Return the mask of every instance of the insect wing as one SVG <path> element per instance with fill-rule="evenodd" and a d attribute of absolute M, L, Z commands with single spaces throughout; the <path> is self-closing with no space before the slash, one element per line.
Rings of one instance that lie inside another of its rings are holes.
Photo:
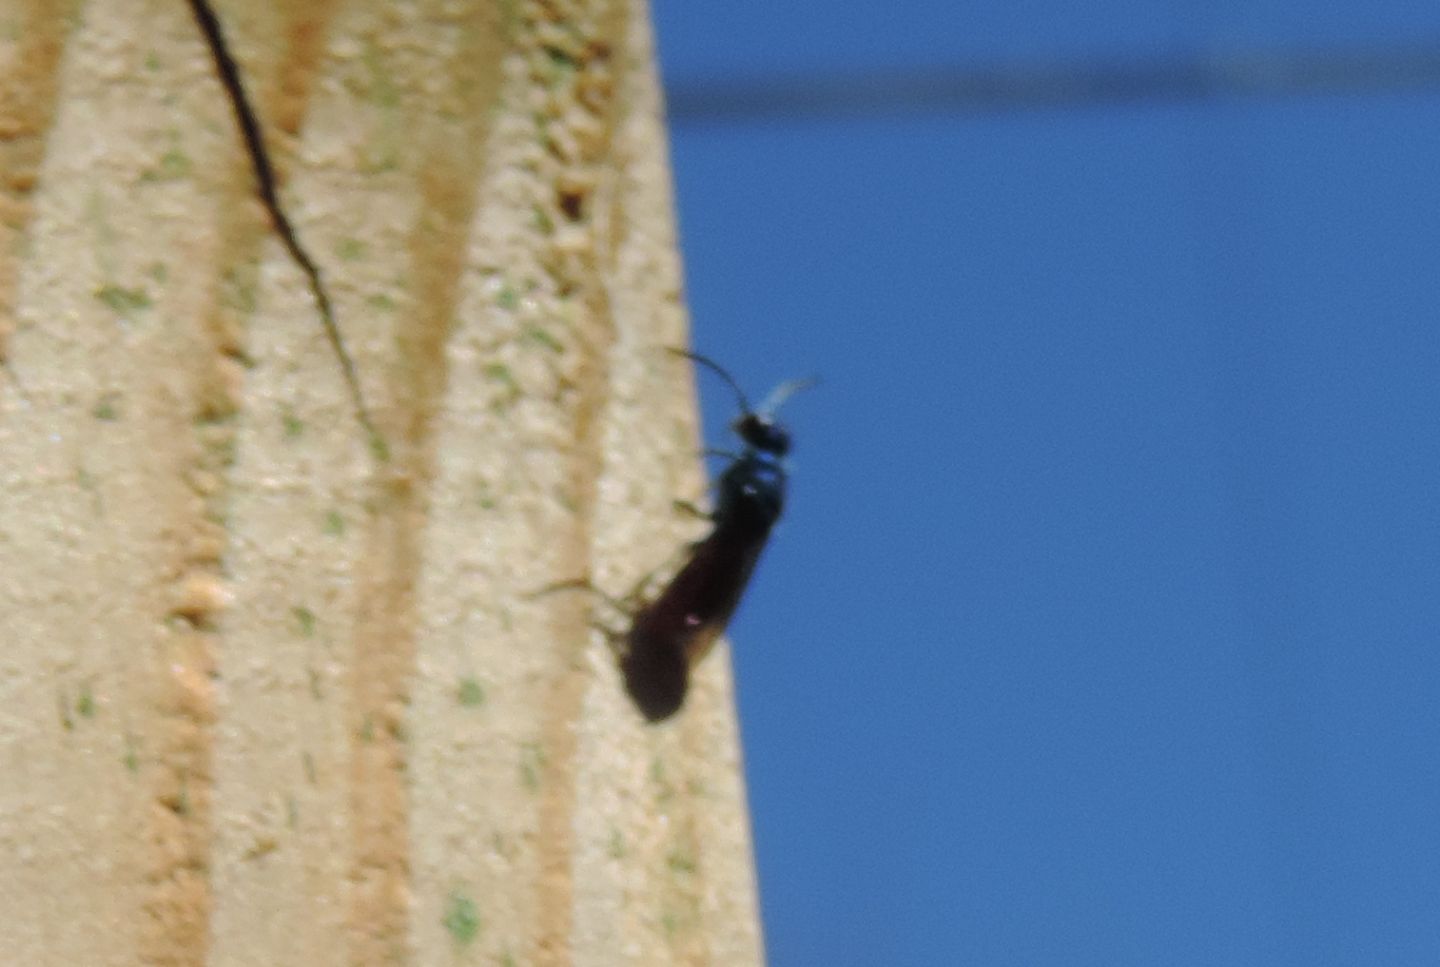
<path fill-rule="evenodd" d="M 765 535 L 750 534 L 743 540 L 722 525 L 697 546 L 691 558 L 654 602 L 637 614 L 627 639 L 627 653 L 621 664 L 629 694 L 646 717 L 656 722 L 679 709 L 688 688 L 688 672 L 709 652 L 732 616 L 765 544 Z"/>

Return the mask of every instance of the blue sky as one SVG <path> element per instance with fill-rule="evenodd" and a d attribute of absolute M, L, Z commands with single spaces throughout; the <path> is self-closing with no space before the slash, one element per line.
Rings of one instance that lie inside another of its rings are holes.
<path fill-rule="evenodd" d="M 818 373 L 826 382 L 786 405 L 796 442 L 790 506 L 732 628 L 767 941 L 772 965 L 1434 964 L 1440 944 L 1440 320 L 1440 86 L 1319 93 L 1160 98 L 1028 109 L 884 112 L 854 117 L 675 118 L 672 143 L 695 346 L 726 364 L 757 399 L 779 380 Z M 665 83 L 677 98 L 742 79 L 878 76 L 894 71 L 1157 62 L 1440 42 L 1440 5 L 1374 3 L 1343 10 L 1297 4 L 731 3 L 707 6 L 656 0 Z M 708 431 L 719 442 L 733 402 L 724 387 L 705 381 Z"/>

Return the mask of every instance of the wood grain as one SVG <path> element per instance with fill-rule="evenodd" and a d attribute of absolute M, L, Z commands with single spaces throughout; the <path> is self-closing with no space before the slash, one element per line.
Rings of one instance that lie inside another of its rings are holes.
<path fill-rule="evenodd" d="M 282 195 L 302 239 L 321 268 L 390 458 L 378 461 L 357 422 L 303 278 L 269 228 L 215 72 L 182 0 L 0 1 L 0 325 L 9 375 L 0 374 L 0 890 L 0 945 L 21 964 L 756 964 L 762 959 L 727 652 L 706 660 L 684 713 L 662 728 L 647 727 L 625 697 L 610 649 L 581 594 L 533 598 L 530 591 L 578 575 L 623 590 L 694 533 L 671 502 L 703 491 L 689 370 L 662 349 L 686 342 L 663 131 L 645 6 L 631 0 L 334 0 L 319 4 L 216 2 L 282 177 Z"/>

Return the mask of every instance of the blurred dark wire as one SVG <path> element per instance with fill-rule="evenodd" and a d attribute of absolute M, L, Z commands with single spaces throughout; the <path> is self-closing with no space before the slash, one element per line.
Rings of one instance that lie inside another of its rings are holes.
<path fill-rule="evenodd" d="M 667 88 L 668 116 L 674 123 L 720 123 L 738 120 L 888 116 L 923 113 L 988 114 L 1050 108 L 1256 96 L 1291 96 L 1432 89 L 1440 85 L 1440 42 L 1382 48 L 1221 55 L 1045 66 L 922 68 L 822 75 L 676 82 Z"/>

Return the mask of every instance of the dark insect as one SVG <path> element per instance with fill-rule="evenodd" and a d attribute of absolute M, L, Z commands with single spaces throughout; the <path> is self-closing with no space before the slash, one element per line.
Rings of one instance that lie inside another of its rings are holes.
<path fill-rule="evenodd" d="M 814 381 L 795 381 L 780 385 L 760 409 L 753 409 L 736 382 L 723 368 L 704 356 L 675 351 L 716 372 L 735 391 L 742 413 L 730 426 L 745 445 L 740 454 L 725 454 L 732 459 L 717 481 L 717 498 L 711 533 L 694 546 L 685 564 L 659 595 L 635 613 L 620 662 L 627 690 L 646 719 L 660 722 L 680 709 L 687 691 L 690 672 L 708 653 L 734 613 L 772 528 L 781 515 L 785 501 L 787 474 L 783 461 L 791 446 L 790 434 L 773 416 L 784 399 Z"/>

